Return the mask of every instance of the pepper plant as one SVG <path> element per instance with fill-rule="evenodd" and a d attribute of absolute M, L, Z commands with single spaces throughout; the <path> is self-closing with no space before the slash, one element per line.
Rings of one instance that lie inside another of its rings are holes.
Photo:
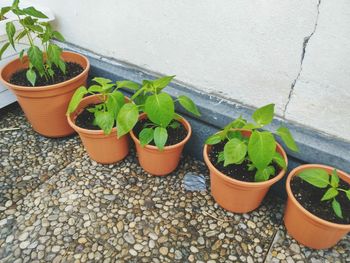
<path fill-rule="evenodd" d="M 29 63 L 29 67 L 26 72 L 26 76 L 29 81 L 34 87 L 38 76 L 47 78 L 46 80 L 54 78 L 54 73 L 53 66 L 58 67 L 65 75 L 66 69 L 66 65 L 61 57 L 62 49 L 50 41 L 54 38 L 64 42 L 64 37 L 59 32 L 52 29 L 51 25 L 47 22 L 40 21 L 40 19 L 44 19 L 48 18 L 45 14 L 33 7 L 19 8 L 19 0 L 14 0 L 11 6 L 2 7 L 0 13 L 0 17 L 3 16 L 9 12 L 11 12 L 17 16 L 17 20 L 10 21 L 6 23 L 6 30 L 8 41 L 0 48 L 0 59 L 10 45 L 16 50 L 16 46 L 22 39 L 26 39 L 29 44 L 29 48 L 23 49 L 19 52 L 19 57 L 22 61 L 24 53 L 28 54 Z M 35 43 L 35 39 L 39 39 L 41 48 Z M 15 25 L 19 25 L 18 34 L 16 34 L 17 30 Z"/>
<path fill-rule="evenodd" d="M 99 94 L 101 97 L 101 103 L 95 105 L 87 109 L 90 112 L 94 114 L 94 119 L 93 124 L 99 127 L 103 130 L 105 134 L 110 134 L 117 121 L 117 117 L 122 107 L 126 104 L 124 95 L 118 90 L 121 88 L 138 89 L 138 84 L 128 81 L 118 81 L 115 83 L 108 79 L 99 77 L 96 77 L 92 80 L 96 83 L 87 88 L 83 86 L 77 89 L 72 97 L 67 110 L 67 115 L 68 115 L 75 111 L 80 103 L 84 96 L 88 95 Z"/>
<path fill-rule="evenodd" d="M 323 196 L 322 195 L 321 201 L 331 201 L 332 208 L 337 217 L 343 218 L 342 211 L 340 203 L 335 199 L 342 191 L 346 195 L 350 202 L 350 189 L 346 190 L 339 187 L 340 180 L 336 169 L 334 169 L 330 175 L 325 170 L 317 168 L 308 169 L 301 172 L 298 175 L 301 179 L 314 186 L 321 189 L 327 189 Z"/>
<path fill-rule="evenodd" d="M 197 116 L 201 116 L 196 106 L 192 100 L 186 96 L 182 95 L 178 96 L 175 100 L 167 93 L 163 91 L 173 79 L 176 76 L 166 76 L 153 80 L 144 80 L 141 87 L 135 91 L 134 95 L 130 98 L 136 103 L 126 105 L 122 108 L 118 116 L 118 120 L 117 124 L 119 137 L 127 133 L 133 129 L 138 120 L 138 111 L 143 112 L 147 114 L 147 122 L 139 134 L 139 139 L 142 146 L 146 145 L 153 141 L 159 150 L 163 150 L 168 138 L 168 133 L 167 128 L 176 129 L 181 125 L 176 121 L 181 117 L 175 113 L 175 102 L 179 102 L 182 107 L 189 112 Z"/>
<path fill-rule="evenodd" d="M 258 109 L 253 113 L 252 117 L 254 123 L 249 122 L 241 116 L 227 125 L 222 130 L 208 138 L 205 143 L 210 145 L 214 145 L 223 142 L 225 143 L 223 151 L 218 154 L 218 163 L 224 162 L 224 166 L 235 164 L 242 164 L 245 160 L 248 161 L 248 171 L 255 171 L 255 182 L 267 181 L 276 172 L 272 163 L 275 163 L 283 169 L 286 169 L 286 164 L 282 155 L 276 151 L 276 141 L 273 134 L 268 131 L 263 131 L 260 129 L 272 122 L 274 114 L 274 104 L 269 104 Z M 293 151 L 298 151 L 298 148 L 288 128 L 282 126 L 277 129 L 276 134 L 280 137 L 287 147 Z M 251 132 L 250 137 L 244 137 L 238 129 L 243 129 Z"/>

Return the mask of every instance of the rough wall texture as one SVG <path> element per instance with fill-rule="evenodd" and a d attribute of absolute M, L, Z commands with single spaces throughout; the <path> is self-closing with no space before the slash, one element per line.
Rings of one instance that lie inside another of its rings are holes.
<path fill-rule="evenodd" d="M 277 0 L 224 0 L 220 1 L 200 0 L 189 1 L 183 0 L 155 0 L 149 1 L 127 0 L 105 0 L 97 4 L 96 0 L 46 0 L 45 4 L 53 10 L 56 16 L 56 25 L 70 42 L 105 56 L 115 58 L 161 74 L 177 74 L 177 81 L 182 81 L 202 90 L 255 107 L 274 102 L 278 114 L 292 120 L 350 141 L 350 109 L 349 105 L 350 65 L 350 2 L 346 0 L 314 0 L 310 1 L 296 0 L 281 1 Z M 42 0 L 35 1 L 42 4 Z"/>

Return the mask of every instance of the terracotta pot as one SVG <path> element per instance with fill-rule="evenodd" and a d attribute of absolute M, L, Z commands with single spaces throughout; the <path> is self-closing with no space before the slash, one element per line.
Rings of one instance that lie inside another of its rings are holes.
<path fill-rule="evenodd" d="M 10 62 L 1 69 L 0 76 L 2 82 L 10 89 L 14 92 L 21 107 L 34 130 L 42 135 L 49 137 L 62 137 L 74 133 L 74 131 L 68 124 L 65 114 L 70 100 L 75 90 L 86 83 L 90 66 L 88 59 L 84 56 L 74 53 L 65 51 L 61 54 L 64 61 L 78 63 L 84 68 L 83 72 L 77 76 L 67 81 L 53 85 L 36 87 L 26 87 L 14 85 L 8 82 L 13 73 L 17 71 L 28 67 L 29 59 L 25 56 L 22 63 L 18 58 Z"/>
<path fill-rule="evenodd" d="M 89 156 L 98 163 L 107 164 L 115 163 L 123 159 L 128 155 L 129 151 L 129 140 L 128 135 L 123 136 L 118 139 L 117 136 L 117 128 L 113 128 L 111 133 L 107 135 L 101 130 L 91 130 L 85 129 L 75 125 L 75 119 L 83 110 L 88 105 L 101 103 L 103 101 L 100 95 L 93 95 L 85 98 L 81 101 L 76 111 L 71 114 L 67 117 L 69 125 L 78 133 Z"/>
<path fill-rule="evenodd" d="M 322 219 L 314 215 L 305 209 L 295 198 L 291 190 L 290 183 L 293 177 L 297 175 L 304 170 L 312 168 L 320 168 L 325 170 L 330 174 L 334 169 L 333 167 L 316 164 L 308 164 L 306 165 L 302 165 L 292 170 L 288 176 L 286 183 L 286 187 L 288 198 L 284 216 L 284 223 L 289 234 L 300 243 L 308 247 L 315 249 L 325 249 L 333 246 L 344 236 L 350 231 L 350 225 L 340 224 L 333 223 Z M 350 176 L 341 170 L 337 170 L 339 177 L 348 183 L 350 183 Z"/>
<path fill-rule="evenodd" d="M 226 210 L 237 213 L 244 213 L 249 212 L 259 207 L 263 199 L 271 186 L 283 177 L 286 171 L 281 170 L 279 174 L 270 180 L 263 182 L 246 182 L 234 179 L 220 172 L 211 162 L 208 155 L 211 149 L 211 145 L 205 145 L 203 153 L 204 159 L 210 171 L 211 193 L 217 203 Z M 287 165 L 288 162 L 286 154 L 282 147 L 277 143 L 276 149 L 283 157 Z M 243 136 L 250 137 L 250 132 L 241 130 Z"/>
<path fill-rule="evenodd" d="M 139 161 L 143 169 L 149 173 L 153 175 L 160 176 L 166 175 L 172 172 L 177 168 L 184 146 L 191 136 L 192 131 L 189 123 L 186 119 L 182 118 L 178 121 L 183 124 L 186 129 L 188 133 L 186 137 L 180 142 L 174 145 L 169 146 L 165 146 L 163 151 L 160 151 L 156 146 L 148 145 L 142 147 L 139 140 L 132 131 L 130 133 L 131 137 L 135 143 Z M 140 115 L 139 120 L 147 118 L 146 114 L 144 113 Z"/>

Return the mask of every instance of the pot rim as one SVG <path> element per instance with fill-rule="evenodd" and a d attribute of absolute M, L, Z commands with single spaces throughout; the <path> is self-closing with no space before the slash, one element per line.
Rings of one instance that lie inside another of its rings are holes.
<path fill-rule="evenodd" d="M 179 121 L 183 124 L 187 131 L 187 135 L 186 136 L 183 140 L 178 143 L 173 145 L 165 146 L 163 150 L 161 151 L 163 152 L 167 150 L 171 150 L 183 145 L 190 139 L 192 133 L 192 129 L 190 123 L 183 117 L 179 115 L 181 118 L 177 121 Z M 132 129 L 130 132 L 130 136 L 131 136 L 135 143 L 140 144 L 140 142 L 138 138 L 135 135 Z M 160 151 L 156 146 L 150 145 L 149 144 L 142 147 L 151 150 L 156 150 Z M 139 120 L 143 119 L 147 117 L 147 113 L 143 113 L 139 115 Z"/>
<path fill-rule="evenodd" d="M 335 168 L 334 167 L 326 165 L 318 164 L 305 164 L 297 167 L 292 170 L 289 174 L 286 181 L 286 188 L 289 200 L 291 200 L 298 208 L 300 210 L 308 217 L 320 224 L 325 225 L 331 228 L 335 228 L 345 230 L 350 230 L 350 224 L 340 224 L 331 222 L 318 217 L 310 212 L 301 205 L 294 196 L 290 186 L 291 179 L 303 170 L 307 169 L 316 168 L 320 168 L 326 170 L 332 170 Z M 337 172 L 342 174 L 342 176 L 349 177 L 350 179 L 350 176 L 345 172 L 341 170 L 337 169 Z"/>
<path fill-rule="evenodd" d="M 204 160 L 209 169 L 215 171 L 215 174 L 219 175 L 219 177 L 229 184 L 233 184 L 249 188 L 257 188 L 266 187 L 271 185 L 280 180 L 285 174 L 287 169 L 282 169 L 279 173 L 278 175 L 273 178 L 263 182 L 247 182 L 238 180 L 230 177 L 226 175 L 217 169 L 211 162 L 208 155 L 209 148 L 210 145 L 206 144 L 204 145 L 203 154 Z M 276 141 L 276 146 L 280 151 L 286 163 L 286 164 L 288 168 L 288 159 L 286 153 L 281 145 L 277 142 Z M 243 131 L 250 132 L 249 130 L 241 129 L 232 129 L 230 130 Z"/>
<path fill-rule="evenodd" d="M 3 71 L 12 63 L 19 60 L 19 58 L 16 58 L 7 63 L 5 66 L 1 67 L 0 72 L 0 77 L 4 84 L 11 87 L 11 88 L 15 90 L 28 91 L 43 91 L 62 87 L 74 82 L 82 76 L 88 73 L 88 72 L 90 68 L 90 63 L 86 56 L 83 55 L 79 53 L 68 51 L 64 51 L 61 53 L 66 54 L 71 54 L 80 56 L 85 60 L 86 64 L 86 66 L 84 70 L 78 75 L 66 81 L 54 84 L 45 86 L 33 86 L 35 87 L 27 86 L 21 86 L 13 84 L 9 82 L 3 78 Z M 28 57 L 27 55 L 22 58 L 25 59 Z"/>
<path fill-rule="evenodd" d="M 101 129 L 97 130 L 93 130 L 87 129 L 80 127 L 75 124 L 75 119 L 81 112 L 81 111 L 86 108 L 82 108 L 78 110 L 76 110 L 72 113 L 66 116 L 69 124 L 76 132 L 81 133 L 92 135 L 100 135 L 109 136 L 117 132 L 117 127 L 113 127 L 110 134 L 105 134 L 103 130 Z M 90 100 L 94 98 L 98 98 L 101 94 L 95 94 L 83 98 L 79 104 L 78 107 L 84 101 Z M 127 98 L 126 95 L 125 98 Z"/>

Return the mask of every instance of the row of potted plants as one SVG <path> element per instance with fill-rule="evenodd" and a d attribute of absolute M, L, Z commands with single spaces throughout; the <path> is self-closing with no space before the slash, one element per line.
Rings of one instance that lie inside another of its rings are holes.
<path fill-rule="evenodd" d="M 168 76 L 153 80 L 144 80 L 141 85 L 127 80 L 114 82 L 108 79 L 95 77 L 91 86 L 87 88 L 87 78 L 90 66 L 88 59 L 79 54 L 65 51 L 50 41 L 55 38 L 64 41 L 63 36 L 52 28 L 49 23 L 40 20 L 47 16 L 33 7 L 20 8 L 19 1 L 15 0 L 12 6 L 1 8 L 0 17 L 10 12 L 17 16 L 17 21 L 9 21 L 6 25 L 8 41 L 0 50 L 0 57 L 10 45 L 14 48 L 21 39 L 26 38 L 29 44 L 28 48 L 20 52 L 19 58 L 9 63 L 1 69 L 0 80 L 14 92 L 27 118 L 36 132 L 49 137 L 63 137 L 78 132 L 83 144 L 91 158 L 101 163 L 114 163 L 126 157 L 129 151 L 129 133 L 135 144 L 140 164 L 147 172 L 157 176 L 169 174 L 176 169 L 184 146 L 191 136 L 192 131 L 189 122 L 175 112 L 175 103 L 179 103 L 184 109 L 196 116 L 201 115 L 191 98 L 182 95 L 174 99 L 163 91 L 175 76 Z M 204 159 L 210 171 L 211 193 L 219 205 L 230 211 L 240 213 L 252 211 L 259 206 L 270 187 L 284 176 L 287 169 L 288 159 L 283 147 L 276 141 L 273 133 L 261 129 L 270 124 L 274 116 L 274 104 L 269 104 L 255 111 L 252 116 L 253 122 L 249 122 L 241 117 L 228 124 L 224 129 L 209 137 L 203 151 Z M 337 243 L 339 239 L 350 231 L 350 176 L 344 172 L 324 165 L 303 165 L 291 171 L 286 182 L 288 197 L 284 220 L 288 232 L 300 242 L 313 248 L 327 248 Z M 290 150 L 299 151 L 297 146 L 287 127 L 281 127 L 275 132 Z M 131 89 L 135 94 L 130 98 L 125 97 L 120 90 Z M 40 39 L 41 45 L 36 45 L 32 39 Z"/>

